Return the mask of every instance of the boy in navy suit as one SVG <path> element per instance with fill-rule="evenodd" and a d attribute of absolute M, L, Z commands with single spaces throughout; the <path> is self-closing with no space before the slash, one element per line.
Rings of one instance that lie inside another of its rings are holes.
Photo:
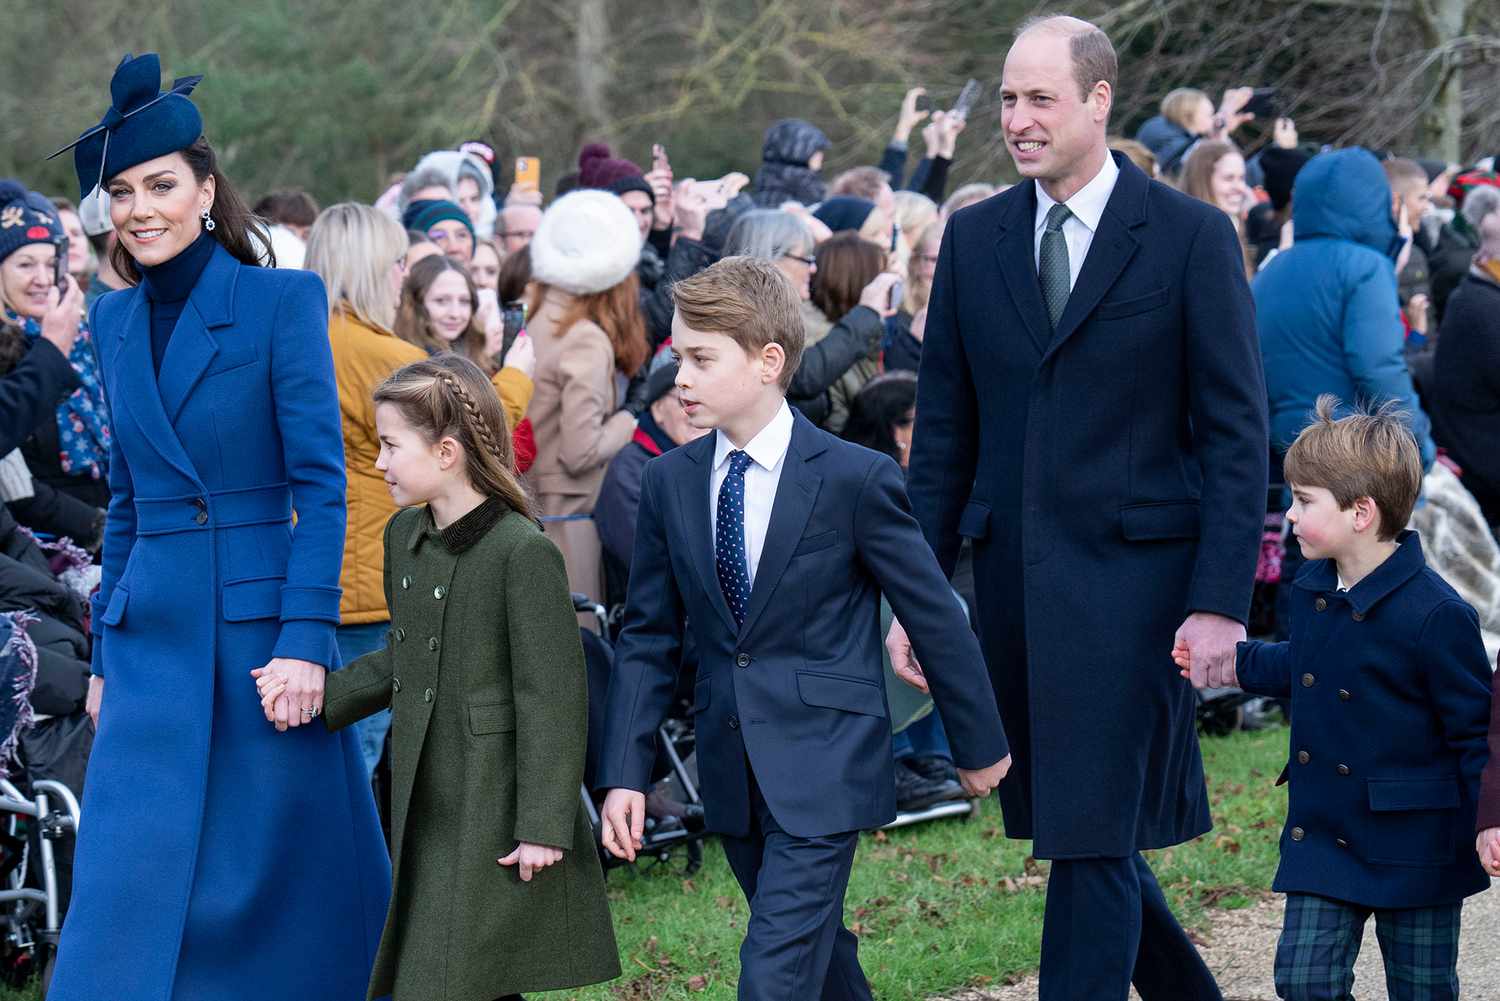
<path fill-rule="evenodd" d="M 771 261 L 731 257 L 674 286 L 673 342 L 681 401 L 693 426 L 717 431 L 646 464 L 624 623 L 616 652 L 598 786 L 610 789 L 603 810 L 603 842 L 615 856 L 632 860 L 640 846 L 656 732 L 671 701 L 684 636 L 690 629 L 700 656 L 694 702 L 700 780 L 708 829 L 721 833 L 726 855 L 751 907 L 742 953 L 738 996 L 745 1001 L 867 1001 L 871 995 L 857 957 L 857 940 L 842 924 L 843 900 L 859 832 L 886 824 L 895 814 L 890 725 L 883 677 L 878 598 L 883 591 L 913 639 L 967 790 L 978 797 L 994 789 L 1011 765 L 1007 743 L 976 639 L 909 510 L 900 471 L 890 458 L 823 433 L 785 404 L 785 392 L 802 352 L 804 337 L 797 292 Z"/>
<path fill-rule="evenodd" d="M 1391 1001 L 1458 999 L 1457 957 L 1462 900 L 1490 883 L 1471 847 L 1481 770 L 1485 764 L 1491 676 L 1475 612 L 1426 564 L 1417 533 L 1404 530 L 1421 488 L 1422 471 L 1417 442 L 1393 408 L 1334 419 L 1336 399 L 1326 395 L 1318 400 L 1315 420 L 1298 437 L 1285 457 L 1285 475 L 1294 499 L 1287 516 L 1309 562 L 1295 578 L 1290 641 L 1240 643 L 1236 665 L 1239 686 L 1248 692 L 1292 700 L 1291 757 L 1282 778 L 1290 781 L 1288 814 L 1274 889 L 1287 894 L 1283 929 L 1274 964 L 1278 996 L 1295 1001 L 1341 1001 L 1352 998 L 1353 968 L 1368 917 L 1375 915 Z M 1185 649 L 1173 651 L 1180 667 L 1189 665 Z"/>

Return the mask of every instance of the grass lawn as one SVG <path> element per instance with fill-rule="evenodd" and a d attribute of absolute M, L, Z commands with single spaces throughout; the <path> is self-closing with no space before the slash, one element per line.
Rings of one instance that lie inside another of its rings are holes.
<path fill-rule="evenodd" d="M 890 833 L 866 834 L 860 846 L 848 891 L 846 922 L 861 937 L 861 959 L 877 998 L 918 999 L 962 987 L 997 983 L 1033 971 L 1038 965 L 1046 867 L 1029 858 L 1029 843 L 1005 840 L 998 805 L 992 800 L 967 821 L 943 821 Z M 591 1001 L 731 1001 L 735 996 L 738 945 L 749 913 L 719 848 L 712 842 L 706 846 L 704 868 L 690 878 L 665 865 L 642 873 L 616 869 L 609 876 L 609 891 L 624 972 L 614 983 L 583 991 L 535 995 L 535 999 Z M 1242 907 L 1270 890 L 1286 794 L 1272 785 L 1287 755 L 1287 730 L 1279 728 L 1202 741 L 1216 830 L 1189 845 L 1150 854 L 1150 862 L 1178 913 L 1189 927 L 1203 923 L 1206 909 Z M 0 991 L 0 1001 L 33 1001 L 35 994 Z"/>

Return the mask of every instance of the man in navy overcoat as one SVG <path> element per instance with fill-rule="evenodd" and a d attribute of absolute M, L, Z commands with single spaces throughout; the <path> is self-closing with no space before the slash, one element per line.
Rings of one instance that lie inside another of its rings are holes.
<path fill-rule="evenodd" d="M 1005 193 L 955 214 L 944 236 L 924 342 L 910 487 L 915 512 L 944 569 L 952 571 L 962 536 L 973 540 L 981 638 L 1016 764 L 1000 791 L 1008 836 L 1034 839 L 1035 855 L 1053 860 L 1042 948 L 1041 1001 L 1125 999 L 1132 979 L 1146 1001 L 1220 998 L 1211 975 L 1176 922 L 1139 851 L 1176 845 L 1212 827 L 1195 728 L 1195 696 L 1169 660 L 1177 636 L 1209 681 L 1226 678 L 1247 617 L 1265 504 L 1267 444 L 1266 395 L 1240 244 L 1227 215 L 1154 181 L 1106 148 L 1106 133 L 1116 71 L 1115 54 L 1105 33 L 1075 18 L 1049 18 L 1024 28 L 1007 57 L 1002 88 L 1004 137 L 1024 181 Z M 919 674 L 899 623 L 887 640 L 899 673 Z"/>

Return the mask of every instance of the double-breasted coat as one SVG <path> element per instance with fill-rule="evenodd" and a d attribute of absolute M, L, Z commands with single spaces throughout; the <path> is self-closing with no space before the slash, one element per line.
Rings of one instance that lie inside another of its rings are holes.
<path fill-rule="evenodd" d="M 1055 332 L 1043 301 L 1036 266 L 1036 192 L 1031 181 L 953 215 L 943 239 L 924 338 L 909 490 L 914 510 L 945 571 L 953 571 L 962 535 L 973 540 L 980 635 L 1016 766 L 999 788 L 1008 836 L 1034 839 L 1039 858 L 1115 857 L 1182 842 L 1211 828 L 1195 724 L 1195 696 L 1170 663 L 1174 634 L 1190 611 L 1247 619 L 1267 488 L 1266 396 L 1243 260 L 1233 228 L 1224 213 L 1150 179 L 1117 154 L 1119 175 Z"/>
<path fill-rule="evenodd" d="M 99 298 L 90 313 L 115 426 L 102 580 L 93 602 L 93 672 L 105 678 L 99 724 L 83 796 L 73 898 L 49 995 L 54 1001 L 248 999 L 275 996 L 351 1001 L 363 996 L 388 895 L 388 862 L 357 742 L 314 726 L 278 733 L 265 719 L 249 671 L 281 656 L 335 667 L 340 562 L 345 529 L 343 456 L 322 282 L 311 273 L 244 266 L 216 247 L 176 325 L 157 376 L 153 374 L 149 302 L 139 287 Z"/>
<path fill-rule="evenodd" d="M 492 499 L 441 533 L 426 507 L 405 509 L 391 518 L 385 532 L 385 588 L 392 619 L 387 645 L 328 677 L 325 707 L 327 726 L 337 729 L 386 707 L 391 708 L 392 826 L 394 890 L 370 990 L 372 996 L 393 992 L 397 1001 L 486 1001 L 497 996 L 576 987 L 613 978 L 620 971 L 595 840 L 581 801 L 587 723 L 587 691 L 583 654 L 561 554 L 533 522 Z M 521 882 L 515 868 L 496 864 L 522 841 L 563 848 L 564 860 Z"/>

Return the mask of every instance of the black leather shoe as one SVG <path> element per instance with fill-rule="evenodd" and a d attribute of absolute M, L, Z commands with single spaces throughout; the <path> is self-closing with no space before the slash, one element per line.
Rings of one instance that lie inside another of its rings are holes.
<path fill-rule="evenodd" d="M 897 762 L 895 766 L 895 777 L 897 809 L 901 812 L 912 812 L 926 809 L 938 803 L 966 798 L 962 788 L 957 782 L 946 780 L 934 781 L 909 768 L 905 762 Z"/>
<path fill-rule="evenodd" d="M 919 755 L 904 759 L 904 763 L 918 774 L 932 781 L 945 781 L 958 782 L 958 774 L 955 765 L 949 760 L 936 755 Z"/>

